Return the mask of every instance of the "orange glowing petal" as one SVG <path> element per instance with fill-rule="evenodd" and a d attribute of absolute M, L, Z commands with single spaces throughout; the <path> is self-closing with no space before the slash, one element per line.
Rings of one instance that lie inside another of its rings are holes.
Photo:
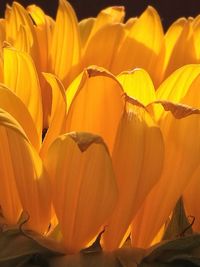
<path fill-rule="evenodd" d="M 37 131 L 39 137 L 41 137 L 42 129 L 42 119 L 43 117 L 42 112 L 42 108 L 41 91 L 38 77 L 36 69 L 34 63 L 29 55 L 23 52 L 10 48 L 4 48 L 4 81 L 5 85 L 17 95 L 27 107 L 29 111 L 36 126 Z"/>
<path fill-rule="evenodd" d="M 80 34 L 78 28 L 78 22 L 76 16 L 73 9 L 69 3 L 65 0 L 60 0 L 56 18 L 56 20 L 53 32 L 52 43 L 50 55 L 51 72 L 57 75 L 64 84 L 66 86 L 73 80 L 79 71 L 79 64 L 81 57 L 81 49 Z"/>
<path fill-rule="evenodd" d="M 122 245 L 130 233 L 130 229 L 127 231 L 131 223 L 134 216 L 152 187 L 157 182 L 160 177 L 163 163 L 164 151 L 164 145 L 162 135 L 160 129 L 153 121 L 151 117 L 144 108 L 135 104 L 128 103 L 128 106 L 121 119 L 118 130 L 112 157 L 114 169 L 117 179 L 119 194 L 119 200 L 113 214 L 112 215 L 105 232 L 103 235 L 103 245 L 106 250 L 113 250 Z"/>
<path fill-rule="evenodd" d="M 7 6 L 6 12 L 5 15 L 5 19 L 6 41 L 12 45 L 16 48 L 22 51 L 30 54 L 34 60 L 35 64 L 37 68 L 41 65 L 40 64 L 38 56 L 38 45 L 33 23 L 26 9 L 21 5 L 17 2 L 14 1 L 11 7 Z"/>
<path fill-rule="evenodd" d="M 118 124 L 124 107 L 123 92 L 121 87 L 119 83 L 114 76 L 105 70 L 95 67 L 91 67 L 85 70 L 81 83 L 78 89 L 69 109 L 66 124 L 66 132 L 75 131 L 84 131 L 89 132 L 100 135 L 105 141 L 108 146 L 110 151 L 112 151 L 113 146 Z"/>
<path fill-rule="evenodd" d="M 141 69 L 135 69 L 131 71 L 127 71 L 123 72 L 117 76 L 118 81 L 119 81 L 123 88 L 125 93 L 129 96 L 133 98 L 138 100 L 140 102 L 145 106 L 152 102 L 156 100 L 155 90 L 153 84 L 153 83 L 149 75 L 145 70 Z"/>
<path fill-rule="evenodd" d="M 40 137 L 39 137 L 37 132 L 36 127 L 30 114 L 23 102 L 10 90 L 5 86 L 2 84 L 0 84 L 0 108 L 3 109 L 12 115 L 18 122 L 21 126 L 25 132 L 30 141 L 37 151 L 39 151 L 40 147 Z"/>
<path fill-rule="evenodd" d="M 90 17 L 91 18 L 87 18 L 80 21 L 78 25 L 79 27 L 81 42 L 81 43 L 83 50 L 88 40 L 93 27 L 95 22 L 96 18 Z"/>
<path fill-rule="evenodd" d="M 148 196 L 142 208 L 139 212 L 137 216 L 133 221 L 132 228 L 132 241 L 134 246 L 145 247 L 149 246 L 161 227 L 165 222 L 173 209 L 177 201 L 180 197 L 188 184 L 194 171 L 197 167 L 199 163 L 200 151 L 200 110 L 172 103 L 161 103 L 167 110 L 171 110 L 173 112 L 165 112 L 168 114 L 161 117 L 160 126 L 163 134 L 165 145 L 165 158 L 162 175 L 160 179 Z M 178 116 L 173 116 L 178 114 Z"/>
<path fill-rule="evenodd" d="M 22 209 L 28 213 L 30 217 L 28 222 L 28 226 L 35 231 L 42 232 L 46 231 L 50 218 L 50 186 L 48 178 L 43 166 L 42 162 L 34 148 L 30 144 L 22 128 L 10 114 L 1 109 L 0 112 L 0 160 L 1 164 L 0 175 L 1 184 L 0 191 L 0 201 L 3 212 L 3 214 L 9 223 L 16 223 L 22 210 Z"/>
<path fill-rule="evenodd" d="M 114 58 L 118 56 L 117 53 L 121 43 L 123 40 L 125 36 L 126 32 L 122 24 L 106 24 L 105 26 L 100 28 L 96 33 L 94 33 L 88 42 L 84 52 L 83 59 L 83 67 L 87 67 L 94 64 L 105 68 L 109 70 L 111 70 L 112 63 L 114 59 Z"/>
<path fill-rule="evenodd" d="M 187 65 L 177 70 L 168 77 L 160 86 L 156 92 L 156 96 L 158 100 L 166 100 L 171 101 L 175 103 L 180 103 L 193 106 L 196 107 L 200 107 L 200 102 L 196 95 L 198 91 L 200 80 L 200 66 L 197 64 L 190 64 L 192 65 Z M 157 119 L 158 117 L 163 115 L 163 109 L 158 107 L 158 109 L 156 106 L 156 115 Z"/>
<path fill-rule="evenodd" d="M 79 251 L 91 240 L 95 237 L 110 215 L 116 202 L 117 193 L 117 189 L 113 172 L 111 159 L 107 149 L 102 139 L 98 136 L 83 132 L 77 133 L 74 132 L 58 137 L 50 147 L 48 154 L 45 160 L 45 164 L 52 180 L 53 199 L 55 209 L 60 225 L 63 236 L 63 241 L 67 250 L 71 252 Z"/>
<path fill-rule="evenodd" d="M 115 74 L 119 74 L 121 71 L 128 70 L 138 67 L 144 68 L 149 73 L 153 80 L 156 79 L 154 71 L 155 69 L 155 63 L 159 54 L 161 49 L 164 36 L 162 26 L 159 15 L 154 8 L 149 6 L 143 13 L 136 21 L 130 29 L 128 34 L 120 48 L 118 54 L 113 62 L 113 65 L 111 71 Z"/>
<path fill-rule="evenodd" d="M 197 63 L 197 59 L 194 40 L 193 37 L 193 33 L 192 23 L 189 19 L 187 20 L 183 18 L 179 18 L 174 24 L 173 23 L 166 34 L 165 39 L 166 49 L 165 70 L 165 74 L 164 78 L 168 77 L 172 72 L 181 67 L 184 65 L 192 63 Z"/>
<path fill-rule="evenodd" d="M 49 84 L 51 85 L 52 91 L 52 99 L 51 116 L 49 126 L 40 151 L 40 156 L 43 158 L 47 152 L 49 146 L 56 137 L 61 134 L 64 133 L 64 127 L 66 119 L 66 112 L 67 106 L 66 101 L 65 90 L 60 80 L 53 75 L 54 74 L 45 73 L 44 76 Z"/>

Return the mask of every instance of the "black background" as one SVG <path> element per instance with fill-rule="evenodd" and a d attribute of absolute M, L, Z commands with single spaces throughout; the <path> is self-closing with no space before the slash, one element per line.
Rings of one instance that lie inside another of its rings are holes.
<path fill-rule="evenodd" d="M 79 20 L 86 17 L 92 16 L 96 16 L 99 11 L 103 8 L 112 5 L 124 5 L 126 9 L 127 17 L 136 16 L 140 15 L 145 9 L 149 4 L 156 8 L 160 15 L 165 29 L 177 18 L 183 16 L 187 17 L 190 16 L 195 16 L 200 13 L 200 0 L 138 0 L 126 0 L 122 1 L 118 0 L 83 0 L 69 0 L 76 12 Z M 39 5 L 48 14 L 55 17 L 58 4 L 58 0 L 19 0 L 17 1 L 26 6 L 33 3 Z M 12 0 L 0 0 L 0 12 L 1 18 L 4 14 L 4 11 L 6 3 L 12 4 Z"/>

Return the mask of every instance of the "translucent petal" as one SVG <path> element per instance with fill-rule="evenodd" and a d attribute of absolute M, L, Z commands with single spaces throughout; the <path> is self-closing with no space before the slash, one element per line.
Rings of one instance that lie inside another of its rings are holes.
<path fill-rule="evenodd" d="M 122 89 L 116 78 L 103 69 L 92 67 L 85 70 L 82 80 L 74 98 L 69 109 L 66 124 L 66 132 L 75 131 L 84 131 L 94 133 L 100 135 L 105 141 L 108 146 L 110 151 L 112 151 L 115 136 L 120 118 L 123 111 L 124 103 L 123 96 L 122 98 L 123 93 Z"/>
<path fill-rule="evenodd" d="M 106 250 L 113 250 L 122 245 L 130 233 L 129 227 L 133 218 L 144 200 L 146 196 L 160 177 L 163 163 L 164 153 L 164 144 L 161 132 L 158 126 L 153 121 L 151 117 L 143 107 L 131 104 L 127 104 L 129 105 L 123 115 L 120 122 L 117 134 L 114 148 L 112 156 L 114 169 L 117 181 L 119 193 L 119 199 L 116 207 L 108 223 L 108 227 L 103 235 L 103 245 Z"/>
<path fill-rule="evenodd" d="M 57 75 L 64 84 L 65 86 L 69 84 L 78 73 L 80 68 L 78 65 L 80 61 L 81 55 L 81 51 L 80 34 L 78 28 L 78 24 L 76 16 L 73 9 L 69 3 L 65 0 L 60 0 L 56 18 L 55 27 L 54 27 L 50 57 L 50 63 L 51 67 L 50 72 Z"/>
<path fill-rule="evenodd" d="M 3 109 L 9 113 L 16 119 L 23 129 L 28 137 L 30 141 L 37 151 L 39 150 L 40 146 L 40 138 L 38 135 L 37 130 L 34 123 L 32 118 L 27 108 L 21 100 L 10 90 L 2 84 L 0 84 L 0 108 Z"/>
<path fill-rule="evenodd" d="M 117 53 L 121 43 L 122 42 L 124 38 L 126 33 L 124 29 L 122 24 L 106 24 L 105 26 L 100 28 L 96 33 L 94 33 L 88 42 L 84 52 L 83 59 L 83 67 L 87 67 L 94 64 L 105 68 L 109 70 L 111 70 L 112 63 L 114 59 L 114 58 L 118 56 Z"/>
<path fill-rule="evenodd" d="M 195 110 L 191 109 L 189 113 L 190 107 L 184 107 L 184 106 L 170 103 L 166 105 L 165 108 L 171 110 L 167 115 L 162 117 L 160 124 L 164 139 L 165 145 L 165 159 L 161 178 L 147 197 L 145 203 L 134 220 L 132 226 L 132 244 L 140 247 L 148 247 L 160 229 L 167 219 L 189 182 L 192 174 L 199 164 L 200 150 L 200 110 Z M 178 114 L 178 116 L 173 116 Z"/>
<path fill-rule="evenodd" d="M 140 102 L 145 106 L 152 102 L 156 99 L 155 91 L 152 80 L 151 79 L 149 75 L 145 70 L 141 69 L 135 69 L 132 71 L 123 72 L 117 76 L 118 81 L 120 82 L 123 88 L 125 93 L 129 96 L 136 99 Z"/>
<path fill-rule="evenodd" d="M 9 48 L 4 48 L 4 81 L 5 85 L 15 93 L 22 101 L 27 107 L 37 128 L 38 135 L 41 136 L 42 130 L 42 117 L 43 119 L 42 110 L 41 91 L 37 73 L 34 63 L 29 55 L 25 53 Z"/>
<path fill-rule="evenodd" d="M 149 6 L 140 17 L 133 25 L 123 43 L 120 48 L 118 55 L 113 62 L 111 70 L 114 74 L 119 74 L 121 71 L 128 70 L 138 67 L 144 68 L 149 73 L 153 80 L 156 79 L 154 71 L 155 67 L 155 63 L 159 54 L 161 49 L 164 36 L 162 27 L 159 15 L 157 13 L 153 8 Z M 145 26 L 148 25 L 148 27 Z"/>
<path fill-rule="evenodd" d="M 0 162 L 1 166 L 0 173 L 1 184 L 0 191 L 0 201 L 3 213 L 9 223 L 16 223 L 22 210 L 22 209 L 28 213 L 30 217 L 28 222 L 28 226 L 35 231 L 42 232 L 46 231 L 50 218 L 50 186 L 47 174 L 43 167 L 42 162 L 34 148 L 30 144 L 24 132 L 21 127 L 10 114 L 2 110 L 0 112 Z"/>
<path fill-rule="evenodd" d="M 97 235 L 102 225 L 104 225 L 111 213 L 116 202 L 117 190 L 111 160 L 107 149 L 101 137 L 86 133 L 69 133 L 61 136 L 54 141 L 49 150 L 45 162 L 48 171 L 51 176 L 52 182 L 53 197 L 55 210 L 60 224 L 64 240 L 63 241 L 67 250 L 73 252 L 80 250 L 92 239 Z"/>
<path fill-rule="evenodd" d="M 51 118 L 50 123 L 40 151 L 40 155 L 43 159 L 44 156 L 47 152 L 49 146 L 56 137 L 63 133 L 64 133 L 64 129 L 66 118 L 66 112 L 67 107 L 66 100 L 65 91 L 61 81 L 53 75 L 51 74 L 45 73 L 44 75 L 46 79 L 51 86 L 52 90 L 52 99 Z"/>

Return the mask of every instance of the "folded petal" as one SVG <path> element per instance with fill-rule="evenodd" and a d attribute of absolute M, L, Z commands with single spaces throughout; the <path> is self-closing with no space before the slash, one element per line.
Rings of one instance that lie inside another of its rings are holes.
<path fill-rule="evenodd" d="M 46 134 L 40 151 L 40 155 L 43 159 L 44 156 L 47 152 L 49 146 L 53 141 L 56 137 L 63 133 L 64 133 L 65 124 L 66 120 L 67 108 L 65 92 L 65 90 L 60 80 L 53 75 L 54 74 L 45 73 L 44 76 L 47 81 L 51 86 L 52 90 L 52 99 L 51 116 L 49 124 L 49 127 Z"/>
<path fill-rule="evenodd" d="M 76 132 L 63 135 L 56 139 L 51 146 L 45 159 L 45 164 L 52 180 L 53 199 L 55 209 L 59 222 L 63 236 L 63 241 L 67 250 L 71 252 L 77 251 L 86 246 L 89 241 L 95 237 L 110 215 L 116 202 L 117 193 L 117 189 L 113 172 L 111 159 L 106 146 L 100 137 L 87 133 L 74 133 Z"/>
<path fill-rule="evenodd" d="M 180 197 L 188 184 L 194 171 L 197 167 L 199 163 L 200 151 L 200 110 L 191 108 L 186 106 L 163 102 L 161 100 L 161 103 L 166 110 L 170 110 L 167 115 L 163 116 L 160 122 L 160 126 L 163 134 L 165 145 L 165 159 L 162 174 L 160 179 L 147 197 L 143 206 L 133 221 L 132 228 L 132 244 L 140 247 L 148 247 L 160 229 L 167 219 L 174 207 L 177 201 Z"/>
<path fill-rule="evenodd" d="M 75 131 L 84 131 L 94 133 L 100 135 L 105 141 L 108 146 L 110 151 L 112 151 L 115 136 L 117 129 L 118 124 L 124 107 L 123 92 L 121 87 L 119 83 L 113 75 L 106 71 L 106 70 L 94 67 L 92 67 L 85 70 L 82 80 L 69 108 L 68 114 L 66 122 L 66 132 Z"/>
<path fill-rule="evenodd" d="M 52 44 L 50 56 L 50 68 L 51 66 L 50 72 L 57 75 L 62 82 L 63 82 L 65 86 L 69 84 L 78 73 L 79 71 L 79 64 L 81 56 L 81 51 L 80 34 L 78 28 L 78 22 L 75 14 L 73 9 L 69 3 L 65 0 L 60 0 L 56 18 L 55 26 L 53 31 Z"/>
<path fill-rule="evenodd" d="M 122 117 L 119 125 L 112 156 L 114 169 L 117 181 L 119 193 L 119 199 L 116 207 L 108 223 L 108 227 L 103 235 L 103 245 L 106 250 L 113 250 L 122 245 L 130 233 L 130 225 L 134 216 L 144 200 L 146 196 L 160 177 L 163 163 L 164 153 L 164 145 L 162 135 L 159 127 L 155 124 L 153 120 L 146 110 L 135 102 L 135 104 L 127 103 L 127 107 Z"/>
<path fill-rule="evenodd" d="M 41 91 L 37 73 L 34 63 L 29 55 L 23 52 L 18 51 L 11 48 L 4 48 L 4 81 L 5 85 L 17 95 L 27 107 L 29 111 L 36 126 L 38 134 L 41 138 L 42 128 L 42 119 L 43 117 L 42 112 L 42 108 Z"/>

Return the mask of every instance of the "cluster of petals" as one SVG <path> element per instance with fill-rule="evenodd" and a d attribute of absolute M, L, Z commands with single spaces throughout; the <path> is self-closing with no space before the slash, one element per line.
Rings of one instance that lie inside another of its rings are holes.
<path fill-rule="evenodd" d="M 192 18 L 180 18 L 164 33 L 159 15 L 153 7 L 149 7 L 137 18 L 132 18 L 124 22 L 125 11 L 123 7 L 109 7 L 101 11 L 96 18 L 88 18 L 78 22 L 74 10 L 66 0 L 60 0 L 55 21 L 37 6 L 31 5 L 25 8 L 16 2 L 6 8 L 5 17 L 0 20 L 0 204 L 3 216 L 7 224 L 16 225 L 23 211 L 29 214 L 29 219 L 25 227 L 61 242 L 68 252 L 76 252 L 88 246 L 104 228 L 101 240 L 102 249 L 110 251 L 122 246 L 130 235 L 133 247 L 147 247 L 161 239 L 165 229 L 165 225 L 179 198 L 182 197 L 187 214 L 195 216 L 194 231 L 200 231 L 199 191 L 200 187 L 200 94 L 200 17 Z"/>

